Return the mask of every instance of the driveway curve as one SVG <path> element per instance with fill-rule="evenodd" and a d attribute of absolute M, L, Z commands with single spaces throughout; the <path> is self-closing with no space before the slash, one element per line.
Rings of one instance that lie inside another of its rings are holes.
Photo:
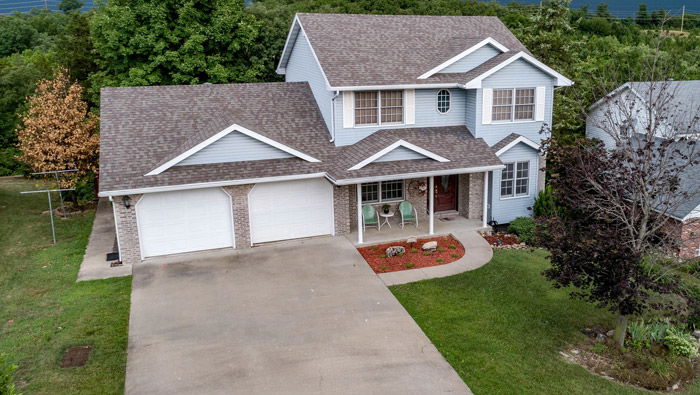
<path fill-rule="evenodd" d="M 275 244 L 236 252 L 226 251 L 156 259 L 134 267 L 126 384 L 126 394 L 188 394 L 192 393 L 225 394 L 337 393 L 398 394 L 471 393 L 468 388 L 350 243 L 343 237 L 331 237 Z"/>

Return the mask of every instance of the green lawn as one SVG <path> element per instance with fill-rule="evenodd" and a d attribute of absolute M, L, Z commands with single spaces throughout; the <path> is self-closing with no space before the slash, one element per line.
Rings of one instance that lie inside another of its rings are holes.
<path fill-rule="evenodd" d="M 48 216 L 39 214 L 47 209 L 46 194 L 20 195 L 18 191 L 42 188 L 42 183 L 14 178 L 0 178 L 0 353 L 4 353 L 11 362 L 20 366 L 15 378 L 21 393 L 81 394 L 101 394 L 122 393 L 124 384 L 131 277 L 116 279 L 75 283 L 76 276 L 92 225 L 94 210 L 57 222 L 58 244 L 53 246 Z M 76 345 L 89 345 L 93 348 L 87 365 L 83 367 L 63 369 L 58 366 L 64 349 Z"/>
<path fill-rule="evenodd" d="M 492 261 L 480 269 L 451 277 L 391 287 L 392 291 L 444 356 L 476 394 L 625 394 L 648 393 L 613 383 L 593 375 L 582 368 L 564 361 L 557 353 L 570 344 L 575 344 L 582 339 L 581 328 L 593 326 L 611 326 L 612 316 L 605 311 L 599 310 L 584 302 L 571 300 L 565 290 L 555 290 L 540 273 L 548 266 L 544 251 L 496 251 Z M 684 393 L 700 393 L 700 380 Z"/>

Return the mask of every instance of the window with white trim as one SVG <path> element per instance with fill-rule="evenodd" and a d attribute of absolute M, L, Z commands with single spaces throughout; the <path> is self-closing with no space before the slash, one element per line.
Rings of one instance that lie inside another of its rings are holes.
<path fill-rule="evenodd" d="M 506 167 L 502 170 L 501 177 L 501 187 L 500 194 L 502 198 L 517 197 L 529 195 L 529 161 L 522 161 L 524 162 L 506 163 Z"/>
<path fill-rule="evenodd" d="M 443 114 L 448 112 L 450 108 L 450 93 L 447 89 L 443 89 L 437 92 L 437 108 L 438 112 Z"/>
<path fill-rule="evenodd" d="M 492 121 L 506 122 L 534 120 L 535 116 L 535 88 L 514 88 L 510 89 L 493 89 L 492 114 Z"/>
<path fill-rule="evenodd" d="M 404 193 L 405 189 L 404 184 L 404 180 L 392 180 L 388 181 L 367 183 L 361 184 L 361 189 L 362 203 L 376 203 L 396 201 L 400 201 L 404 200 Z"/>
<path fill-rule="evenodd" d="M 393 90 L 389 91 L 358 91 L 354 93 L 354 105 L 355 125 L 361 125 L 401 124 L 404 120 L 404 99 L 402 90 Z"/>

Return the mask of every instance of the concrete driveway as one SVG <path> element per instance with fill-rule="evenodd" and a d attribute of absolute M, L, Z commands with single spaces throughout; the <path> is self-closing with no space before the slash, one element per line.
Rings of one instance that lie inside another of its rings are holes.
<path fill-rule="evenodd" d="M 188 257 L 162 258 L 134 267 L 126 384 L 127 394 L 191 394 L 356 393 L 399 394 L 470 393 L 469 389 L 347 240 L 341 236 L 291 242 L 265 246 L 239 252 L 193 254 Z"/>

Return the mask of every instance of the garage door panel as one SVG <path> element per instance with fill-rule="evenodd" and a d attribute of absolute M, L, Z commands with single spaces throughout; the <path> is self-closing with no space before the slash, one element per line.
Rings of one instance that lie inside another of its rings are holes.
<path fill-rule="evenodd" d="M 137 215 L 139 223 L 139 231 L 144 257 L 228 247 L 233 247 L 233 229 L 230 199 L 228 195 L 220 189 L 216 188 L 192 190 L 151 194 L 144 195 L 137 205 Z"/>
<path fill-rule="evenodd" d="M 332 186 L 324 179 L 312 179 L 264 184 L 258 184 L 250 191 L 249 200 L 251 231 L 251 239 L 253 243 L 259 243 L 272 241 L 332 234 L 333 230 L 333 207 Z"/>

